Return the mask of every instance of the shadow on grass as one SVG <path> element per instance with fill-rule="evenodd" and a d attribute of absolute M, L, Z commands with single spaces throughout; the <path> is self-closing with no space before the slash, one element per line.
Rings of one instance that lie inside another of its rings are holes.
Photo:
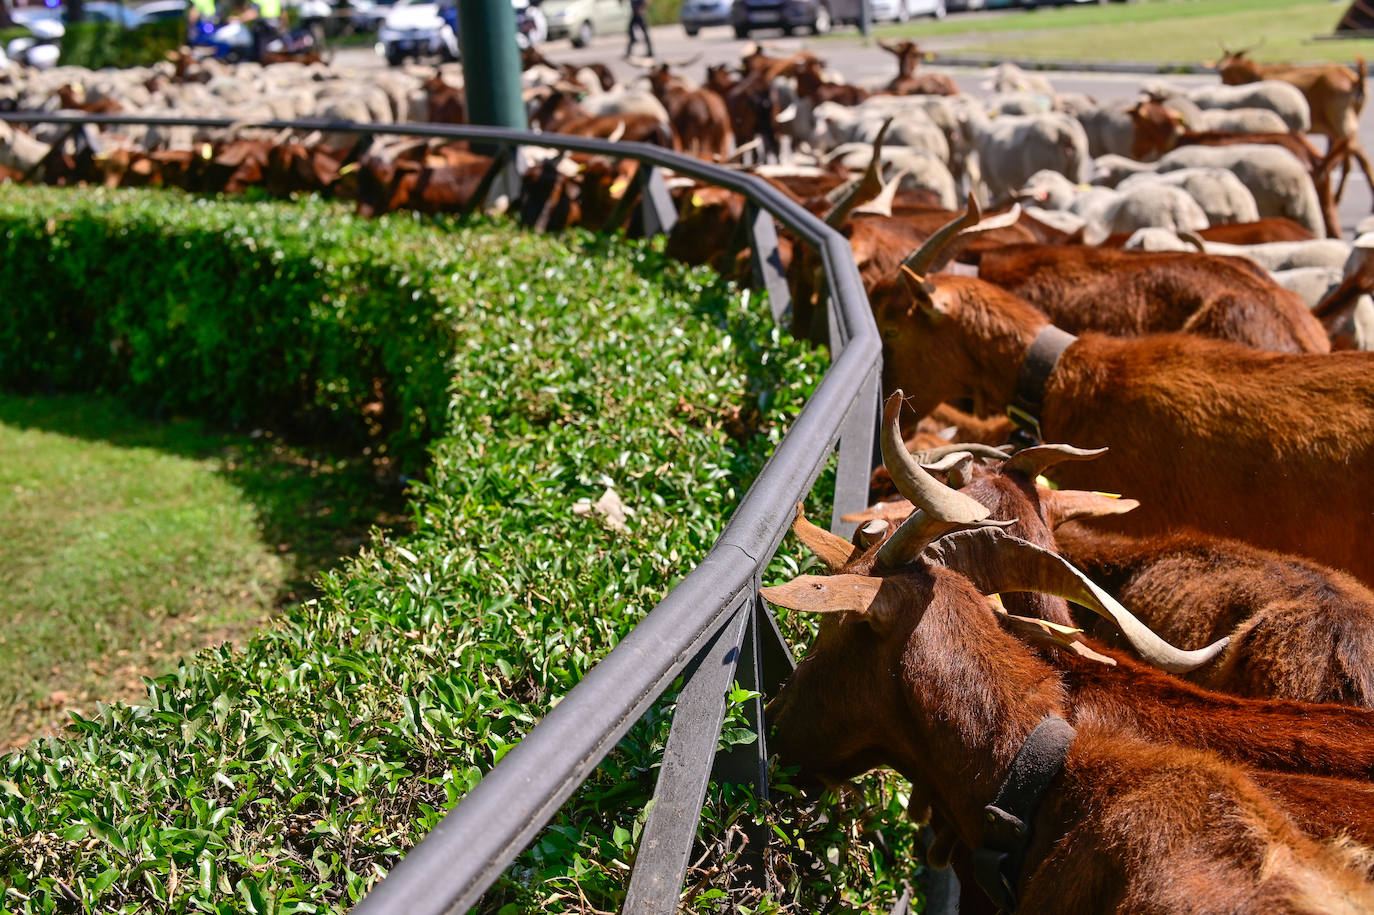
<path fill-rule="evenodd" d="M 346 455 L 290 444 L 268 429 L 236 433 L 214 430 L 197 420 L 180 417 L 164 420 L 137 413 L 112 397 L 88 395 L 15 396 L 0 393 L 0 424 L 19 429 L 31 429 L 127 448 L 148 448 L 182 458 L 218 461 L 217 473 L 245 495 L 256 511 L 264 542 L 291 557 L 292 574 L 279 602 L 299 599 L 295 590 L 307 585 L 311 578 L 362 546 L 372 525 L 390 529 L 404 524 L 404 486 L 389 480 L 379 480 L 365 456 Z"/>
<path fill-rule="evenodd" d="M 374 526 L 393 529 L 405 523 L 403 486 L 377 479 L 366 457 L 337 455 L 288 444 L 266 430 L 230 435 L 190 419 L 153 420 L 130 409 L 114 398 L 89 395 L 22 397 L 0 394 L 5 489 L 0 502 L 13 508 L 0 522 L 0 583 L 20 589 L 6 602 L 11 624 L 0 631 L 0 749 L 54 729 L 72 708 L 90 714 L 93 701 L 140 701 L 143 675 L 156 675 L 205 646 L 239 640 L 288 605 L 311 596 L 314 576 L 357 551 Z M 36 432 L 60 437 L 50 440 L 27 437 Z"/>

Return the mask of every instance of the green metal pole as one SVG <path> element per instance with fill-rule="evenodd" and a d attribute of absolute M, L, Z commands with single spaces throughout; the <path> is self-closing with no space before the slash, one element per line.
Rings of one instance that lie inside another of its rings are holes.
<path fill-rule="evenodd" d="M 459 37 L 470 123 L 520 129 L 527 128 L 527 119 L 522 97 L 520 57 L 515 38 L 515 16 L 511 0 L 458 0 Z"/>

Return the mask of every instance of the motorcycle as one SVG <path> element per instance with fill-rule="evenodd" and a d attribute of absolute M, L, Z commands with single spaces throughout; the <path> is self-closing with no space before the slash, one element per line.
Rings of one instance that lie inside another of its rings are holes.
<path fill-rule="evenodd" d="M 192 43 L 192 47 L 201 51 L 203 55 L 227 62 L 250 61 L 255 59 L 255 45 L 252 30 L 247 24 L 237 21 L 230 21 L 216 27 L 205 22 L 206 29 Z M 323 47 L 310 25 L 304 22 L 285 33 L 277 32 L 262 47 L 264 54 L 295 56 L 304 56 L 322 51 Z"/>

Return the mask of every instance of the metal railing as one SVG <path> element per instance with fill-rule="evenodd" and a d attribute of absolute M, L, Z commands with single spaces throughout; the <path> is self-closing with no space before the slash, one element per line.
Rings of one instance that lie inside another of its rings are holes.
<path fill-rule="evenodd" d="M 305 120 L 264 122 L 241 126 L 364 135 L 397 135 L 475 141 L 500 151 L 474 197 L 480 204 L 522 145 L 638 160 L 634 189 L 645 234 L 670 230 L 677 217 L 661 171 L 665 169 L 741 193 L 746 199 L 744 230 L 751 253 L 753 285 L 767 289 L 775 321 L 789 312 L 788 286 L 780 264 L 775 219 L 818 251 L 824 272 L 830 367 L 703 560 L 432 830 L 354 910 L 363 915 L 416 915 L 464 911 L 472 907 L 637 721 L 679 676 L 684 676 L 650 812 L 643 829 L 623 913 L 675 912 L 712 769 L 725 781 L 753 784 L 767 795 L 767 756 L 762 699 L 749 700 L 745 714 L 758 736 L 753 743 L 715 758 L 731 681 L 766 696 L 785 679 L 795 662 L 759 592 L 761 575 L 790 527 L 797 502 L 806 496 L 837 444 L 839 454 L 831 528 L 848 534 L 839 516 L 865 506 L 880 401 L 880 341 L 848 241 L 779 190 L 757 177 L 653 146 L 486 127 L 425 124 L 365 124 Z M 226 128 L 230 119 L 0 113 L 0 121 L 70 125 L 62 140 L 91 143 L 85 125 L 145 125 Z M 755 835 L 743 869 L 761 869 L 764 835 Z"/>

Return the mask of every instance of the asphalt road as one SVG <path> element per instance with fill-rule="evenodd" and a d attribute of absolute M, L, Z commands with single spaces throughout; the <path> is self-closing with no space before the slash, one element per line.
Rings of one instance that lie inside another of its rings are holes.
<path fill-rule="evenodd" d="M 894 58 L 874 45 L 866 45 L 856 33 L 823 39 L 786 37 L 778 33 L 761 33 L 753 39 L 783 54 L 805 49 L 813 51 L 854 84 L 878 87 L 895 75 Z M 701 81 L 708 64 L 739 62 L 743 49 L 754 42 L 736 39 L 731 28 L 724 26 L 703 29 L 696 38 L 688 38 L 678 24 L 653 27 L 652 36 L 657 58 L 678 64 L 686 75 Z M 1137 74 L 1062 71 L 1044 74 L 1058 91 L 1084 93 L 1103 103 L 1135 100 L 1142 80 L 1163 79 L 1179 85 L 1202 85 L 1216 82 L 1215 75 L 1175 75 L 1148 77 Z M 598 62 L 607 64 L 620 80 L 632 79 L 643 71 L 624 58 L 626 38 L 623 34 L 596 37 L 587 48 L 574 49 L 567 40 L 550 41 L 540 49 L 553 62 L 580 64 Z M 1358 170 L 1350 179 L 1339 211 L 1348 238 L 1355 225 L 1374 210 L 1374 190 Z M 964 92 L 984 94 L 985 70 L 938 66 L 938 61 L 928 69 L 949 74 Z M 366 69 L 385 65 L 370 49 L 356 48 L 339 51 L 335 64 Z M 1366 149 L 1374 150 L 1374 121 L 1363 118 L 1360 135 Z M 1313 138 L 1319 149 L 1326 149 L 1325 138 Z"/>

